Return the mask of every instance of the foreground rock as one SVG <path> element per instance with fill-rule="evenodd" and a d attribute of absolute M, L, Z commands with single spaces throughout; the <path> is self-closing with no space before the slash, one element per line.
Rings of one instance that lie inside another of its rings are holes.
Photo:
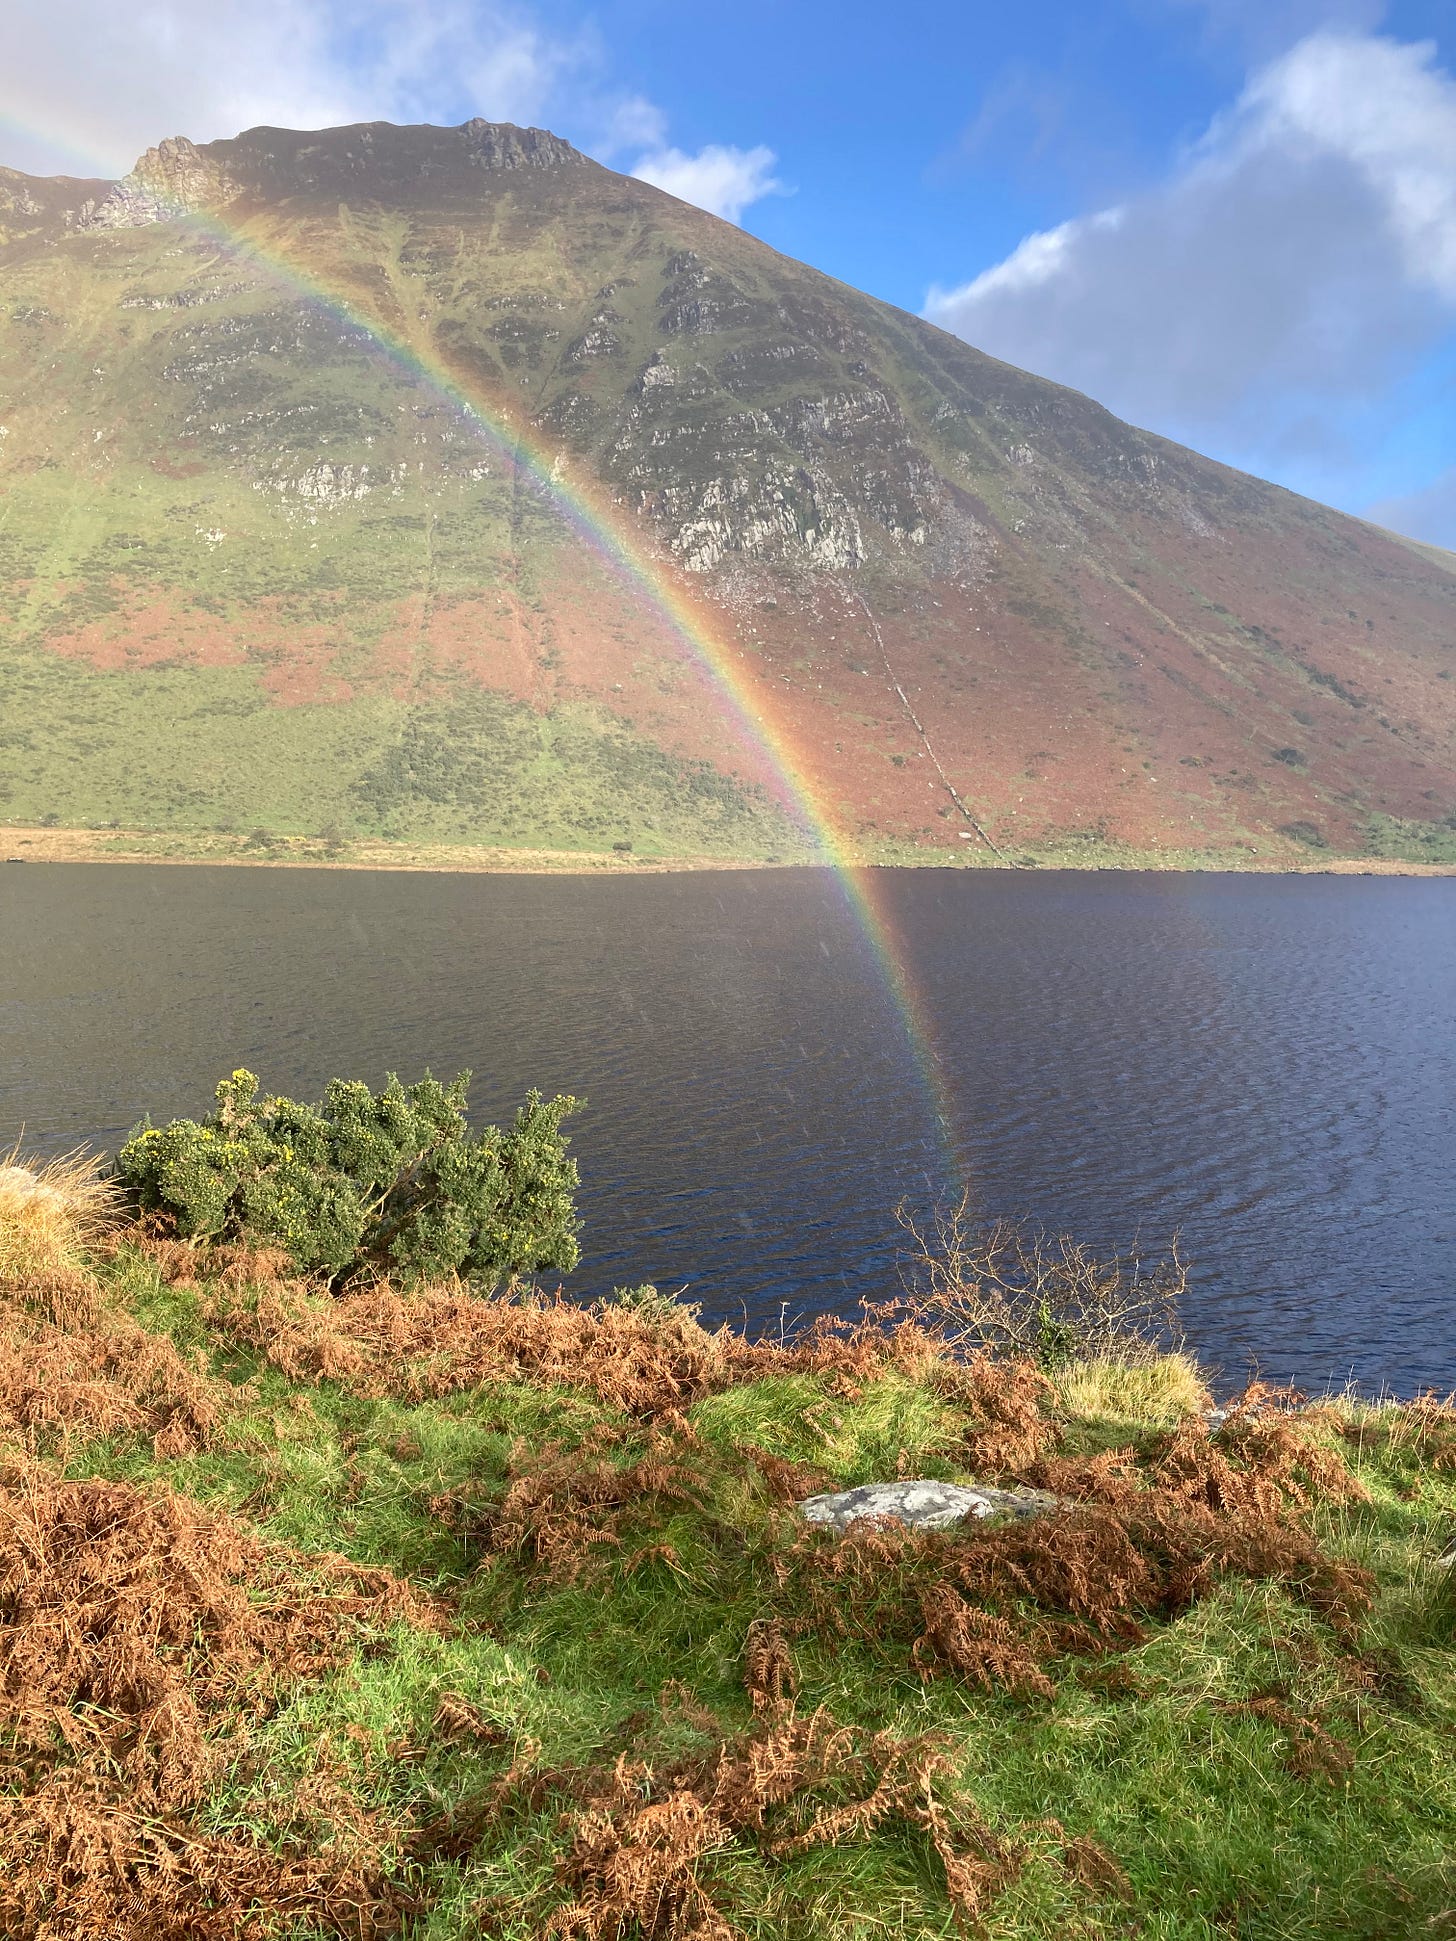
<path fill-rule="evenodd" d="M 1044 1514 L 1058 1506 L 1060 1499 L 1050 1493 L 1029 1488 L 972 1487 L 931 1480 L 909 1480 L 865 1485 L 839 1493 L 817 1495 L 801 1501 L 799 1507 L 807 1522 L 843 1533 L 853 1522 L 866 1518 L 894 1518 L 913 1528 L 943 1529 L 972 1518 L 980 1519 L 1003 1515 L 1024 1518 Z"/>

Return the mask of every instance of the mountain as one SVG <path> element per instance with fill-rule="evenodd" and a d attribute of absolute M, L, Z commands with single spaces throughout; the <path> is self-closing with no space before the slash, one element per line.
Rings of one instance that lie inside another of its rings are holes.
<path fill-rule="evenodd" d="M 376 124 L 308 133 L 263 128 L 204 146 L 166 140 L 117 185 L 0 174 L 0 818 L 184 830 L 265 828 L 668 853 L 801 854 L 814 831 L 765 750 L 669 615 L 676 610 L 800 772 L 813 801 L 868 857 L 980 857 L 978 826 L 1002 853 L 1046 857 L 1456 855 L 1456 562 L 1124 425 L 1089 399 L 1016 370 L 536 131 L 474 121 L 454 129 Z"/>

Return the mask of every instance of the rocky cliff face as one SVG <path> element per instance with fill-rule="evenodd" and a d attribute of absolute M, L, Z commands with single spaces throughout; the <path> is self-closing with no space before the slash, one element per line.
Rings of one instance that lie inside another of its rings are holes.
<path fill-rule="evenodd" d="M 111 185 L 106 182 L 71 178 L 34 178 L 0 167 L 0 247 L 64 234 L 81 219 L 82 211 L 107 193 Z"/>
<path fill-rule="evenodd" d="M 454 129 L 400 129 L 384 122 L 328 131 L 324 140 L 287 130 L 255 129 L 233 140 L 200 147 L 185 137 L 172 137 L 147 150 L 130 174 L 81 215 L 80 227 L 124 228 L 173 219 L 203 210 L 218 211 L 242 197 L 356 192 L 370 181 L 382 186 L 391 179 L 419 185 L 440 178 L 458 178 L 462 167 L 490 171 L 591 166 L 569 143 L 543 130 L 489 123 L 477 117 Z"/>
<path fill-rule="evenodd" d="M 250 815 L 286 799 L 300 816 L 504 839 L 594 840 L 612 831 L 669 844 L 786 848 L 763 753 L 726 723 L 660 609 L 593 547 L 570 495 L 604 506 L 652 577 L 689 600 L 807 757 L 815 788 L 874 854 L 959 851 L 980 825 L 1001 848 L 1061 855 L 1193 850 L 1301 857 L 1391 845 L 1434 855 L 1456 834 L 1456 580 L 1443 559 L 1197 457 L 768 250 L 747 235 L 589 161 L 553 135 L 475 121 L 459 128 L 253 129 L 230 143 L 160 142 L 120 185 L 48 184 L 0 174 L 0 391 L 13 400 L 0 445 L 0 598 L 36 696 L 34 721 L 0 766 L 12 804 L 62 797 L 63 707 L 118 754 L 97 804 L 158 820 Z M 129 811 L 121 752 L 128 709 L 176 688 L 203 743 L 242 707 L 272 781 L 213 760 L 189 789 L 163 779 L 191 757 L 147 714 L 157 774 Z M 301 757 L 301 709 L 332 751 L 328 772 Z M 567 497 L 520 461 L 529 447 Z"/>
<path fill-rule="evenodd" d="M 105 197 L 84 207 L 78 225 L 82 229 L 130 228 L 174 219 L 231 201 L 240 190 L 224 166 L 185 137 L 173 137 L 146 151 L 128 176 L 112 187 Z"/>

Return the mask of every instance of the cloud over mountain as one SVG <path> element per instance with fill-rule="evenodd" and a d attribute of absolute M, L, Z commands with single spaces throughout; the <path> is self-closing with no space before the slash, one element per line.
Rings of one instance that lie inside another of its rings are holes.
<path fill-rule="evenodd" d="M 1376 523 L 1426 542 L 1451 548 L 1456 531 L 1456 466 L 1446 470 L 1425 488 L 1376 502 L 1366 509 L 1366 516 Z"/>
<path fill-rule="evenodd" d="M 668 146 L 644 156 L 632 171 L 635 177 L 736 224 L 746 207 L 765 196 L 784 192 L 782 184 L 772 174 L 777 158 L 773 150 L 761 145 L 748 150 L 712 143 L 693 155 Z"/>
<path fill-rule="evenodd" d="M 451 107 L 504 120 L 532 122 L 567 88 L 588 92 L 600 84 L 601 51 L 591 35 L 562 36 L 545 31 L 529 12 L 500 0 L 445 0 L 427 9 L 403 0 L 213 0 L 205 9 L 180 0 L 156 0 L 146 8 L 119 10 L 94 0 L 58 0 L 46 7 L 6 9 L 0 17 L 0 110 L 9 124 L 5 157 L 13 166 L 67 166 L 118 173 L 162 133 L 183 132 L 198 140 L 229 136 L 250 125 L 319 126 L 366 119 L 437 120 Z"/>
<path fill-rule="evenodd" d="M 1006 259 L 959 287 L 931 289 L 924 314 L 987 351 L 1089 392 L 1121 414 L 1182 434 L 1234 441 L 1269 458 L 1315 452 L 1340 436 L 1341 415 L 1366 408 L 1432 348 L 1456 315 L 1456 81 L 1437 64 L 1435 48 L 1353 31 L 1319 31 L 1255 71 L 1238 100 L 1176 164 L 1163 183 L 1121 203 L 1027 237 Z"/>
<path fill-rule="evenodd" d="M 680 197 L 736 222 L 750 203 L 777 190 L 771 150 L 710 144 L 693 155 L 669 144 L 668 118 L 654 102 L 613 85 L 609 51 L 590 25 L 566 32 L 549 29 L 517 0 L 357 0 L 211 0 L 206 9 L 184 0 L 156 0 L 141 10 L 119 10 L 95 0 L 56 0 L 49 6 L 0 10 L 0 124 L 6 131 L 4 162 L 40 173 L 122 174 L 145 148 L 172 132 L 207 142 L 259 124 L 310 128 L 369 120 L 448 122 L 475 116 L 524 124 L 551 122 L 606 161 L 641 153 L 637 173 Z"/>

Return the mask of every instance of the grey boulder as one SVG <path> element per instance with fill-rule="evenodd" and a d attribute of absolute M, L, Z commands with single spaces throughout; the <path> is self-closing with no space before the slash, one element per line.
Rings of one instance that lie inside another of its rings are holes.
<path fill-rule="evenodd" d="M 1005 1490 L 988 1487 L 972 1487 L 931 1480 L 911 1480 L 864 1485 L 843 1492 L 813 1496 L 799 1503 L 800 1511 L 809 1523 L 843 1533 L 852 1523 L 865 1518 L 895 1518 L 908 1526 L 925 1529 L 944 1529 L 971 1518 L 979 1519 L 1008 1514 L 1021 1518 L 1041 1514 L 1056 1507 L 1058 1499 L 1046 1492 L 1025 1488 Z"/>

